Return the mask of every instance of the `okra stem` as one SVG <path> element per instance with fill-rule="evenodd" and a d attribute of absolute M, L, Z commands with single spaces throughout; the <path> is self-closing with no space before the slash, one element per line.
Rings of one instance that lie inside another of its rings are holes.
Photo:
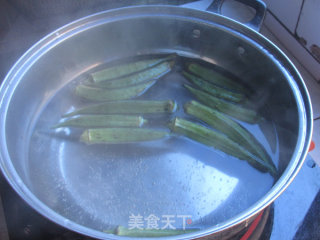
<path fill-rule="evenodd" d="M 108 88 L 116 88 L 125 87 L 141 83 L 149 80 L 156 79 L 168 72 L 170 71 L 171 67 L 169 62 L 164 62 L 154 67 L 153 67 L 131 75 L 116 79 L 112 80 L 105 81 L 101 81 L 94 83 L 94 86 Z"/>
<path fill-rule="evenodd" d="M 135 237 L 145 238 L 150 237 L 159 237 L 172 236 L 190 233 L 201 230 L 197 228 L 187 229 L 136 229 L 138 228 L 130 229 L 122 226 L 118 226 L 117 228 L 113 230 L 105 231 L 105 232 L 113 234 L 120 236 Z"/>
<path fill-rule="evenodd" d="M 240 102 L 244 101 L 245 97 L 245 95 L 240 93 L 233 92 L 226 89 L 210 83 L 202 79 L 187 72 L 182 72 L 182 73 L 190 82 L 194 84 L 202 90 L 216 97 L 235 102 Z"/>
<path fill-rule="evenodd" d="M 171 130 L 176 133 L 183 135 L 191 139 L 206 145 L 213 147 L 226 153 L 230 155 L 238 158 L 242 160 L 245 160 L 251 165 L 260 171 L 264 172 L 268 172 L 269 168 L 266 163 L 259 158 L 256 157 L 237 143 L 228 138 L 226 135 L 210 129 L 199 124 L 180 118 L 175 118 L 170 125 Z"/>
<path fill-rule="evenodd" d="M 68 127 L 83 127 L 87 128 L 96 127 L 141 127 L 147 120 L 140 116 L 128 115 L 79 115 L 81 116 L 76 116 L 68 119 L 54 126 L 53 128 Z"/>
<path fill-rule="evenodd" d="M 184 106 L 185 112 L 203 121 L 215 129 L 216 129 L 244 148 L 257 157 L 262 159 L 265 162 L 269 169 L 269 171 L 274 177 L 277 173 L 276 168 L 270 157 L 262 146 L 249 131 L 244 128 L 238 123 L 222 113 L 195 101 L 188 102 Z"/>
<path fill-rule="evenodd" d="M 123 100 L 133 98 L 138 96 L 142 94 L 156 82 L 154 81 L 155 80 L 144 83 L 124 88 L 108 89 L 99 88 L 82 85 L 78 85 L 76 88 L 76 95 L 85 98 L 89 100 L 98 101 L 106 101 Z"/>
<path fill-rule="evenodd" d="M 226 101 L 220 99 L 208 94 L 205 92 L 194 88 L 190 86 L 185 84 L 184 86 L 195 96 L 198 100 L 206 105 L 216 109 L 228 115 L 240 120 L 253 124 L 258 122 L 262 119 L 261 118 L 256 111 L 249 109 L 243 107 Z"/>
<path fill-rule="evenodd" d="M 63 115 L 63 117 L 68 117 L 80 114 L 142 114 L 165 113 L 172 113 L 176 111 L 177 105 L 175 101 L 169 100 L 131 100 L 127 101 L 119 101 L 109 102 L 98 104 L 88 106 Z"/>
<path fill-rule="evenodd" d="M 147 129 L 141 128 L 96 128 L 94 129 L 88 129 L 84 131 L 79 140 L 87 144 L 103 144 L 101 143 L 110 144 L 129 143 L 138 142 L 149 141 L 161 139 L 170 136 L 168 132 L 160 130 Z"/>
<path fill-rule="evenodd" d="M 198 76 L 199 76 L 205 80 L 218 85 L 225 88 L 229 89 L 233 91 L 239 92 L 244 94 L 248 94 L 249 90 L 243 86 L 243 85 L 232 80 L 226 77 L 222 74 L 217 72 L 217 71 L 212 70 L 195 63 L 192 63 L 188 65 L 188 70 L 194 74 Z"/>

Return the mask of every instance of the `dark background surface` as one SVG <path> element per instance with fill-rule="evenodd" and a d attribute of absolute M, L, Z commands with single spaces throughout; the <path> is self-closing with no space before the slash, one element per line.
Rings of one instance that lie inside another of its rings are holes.
<path fill-rule="evenodd" d="M 178 5 L 194 1 L 195 0 L 37 0 L 33 1 L 27 0 L 0 0 L 0 83 L 3 79 L 10 68 L 22 54 L 40 39 L 56 29 L 68 23 L 91 14 L 102 11 L 127 6 L 161 4 L 161 3 L 173 5 Z"/>

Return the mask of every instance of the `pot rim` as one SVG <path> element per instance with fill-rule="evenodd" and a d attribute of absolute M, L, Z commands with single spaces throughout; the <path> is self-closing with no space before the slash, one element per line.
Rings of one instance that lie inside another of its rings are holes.
<path fill-rule="evenodd" d="M 69 220 L 51 209 L 37 198 L 26 186 L 16 171 L 10 159 L 9 153 L 7 149 L 5 132 L 6 115 L 12 95 L 17 85 L 26 71 L 33 65 L 31 64 L 56 45 L 78 33 L 97 26 L 122 19 L 127 18 L 146 16 L 155 16 L 187 18 L 213 25 L 218 25 L 240 34 L 259 45 L 263 44 L 277 54 L 276 59 L 282 62 L 292 77 L 287 78 L 295 95 L 297 103 L 300 107 L 299 115 L 300 119 L 299 126 L 299 135 L 295 150 L 289 164 L 281 176 L 266 195 L 249 208 L 233 217 L 215 226 L 192 233 L 176 236 L 163 238 L 166 239 L 183 239 L 198 238 L 222 231 L 232 227 L 254 216 L 270 204 L 287 188 L 299 171 L 304 162 L 311 139 L 313 123 L 312 122 L 312 111 L 310 98 L 306 87 L 300 74 L 288 57 L 275 45 L 269 40 L 259 33 L 236 21 L 223 16 L 198 10 L 184 8 L 173 6 L 136 6 L 116 9 L 105 11 L 90 15 L 70 23 L 58 29 L 40 40 L 31 47 L 14 65 L 8 73 L 3 82 L 0 89 L 0 109 L 3 114 L 0 118 L 0 148 L 0 167 L 4 176 L 17 193 L 34 209 L 47 218 L 56 223 L 73 231 L 89 236 L 102 239 L 108 238 L 113 239 L 130 239 L 132 238 L 122 237 L 101 232 L 81 225 L 75 222 Z"/>

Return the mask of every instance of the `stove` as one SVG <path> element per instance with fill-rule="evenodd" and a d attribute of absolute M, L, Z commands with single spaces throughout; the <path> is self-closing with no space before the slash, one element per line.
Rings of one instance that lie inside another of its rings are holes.
<path fill-rule="evenodd" d="M 141 3 L 160 3 L 181 4 L 192 1 L 188 0 L 164 1 L 106 1 L 98 0 L 88 7 L 83 0 L 77 7 L 61 5 L 63 1 L 56 1 L 61 4 L 55 6 L 27 5 L 26 1 L 12 0 L 0 0 L 0 14 L 1 18 L 0 33 L 0 82 L 4 78 L 9 69 L 20 56 L 38 40 L 57 28 L 78 18 L 103 10 Z M 320 204 L 320 167 L 308 156 L 300 172 L 286 191 L 269 207 L 262 213 L 242 232 L 233 237 L 232 240 L 262 240 L 266 239 L 275 240 L 311 240 L 320 239 L 320 220 L 319 216 Z M 40 239 L 53 240 L 87 240 L 92 239 L 73 232 L 53 223 L 39 214 L 25 203 L 12 189 L 1 175 L 0 180 L 0 199 L 2 203 L 3 215 L 0 210 L 0 239 L 7 240 L 36 240 Z M 262 33 L 266 35 L 271 34 L 262 27 Z"/>

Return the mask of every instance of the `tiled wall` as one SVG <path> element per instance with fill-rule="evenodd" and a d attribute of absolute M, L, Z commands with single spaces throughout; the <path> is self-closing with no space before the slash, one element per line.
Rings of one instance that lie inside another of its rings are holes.
<path fill-rule="evenodd" d="M 270 16 L 266 20 L 266 24 L 269 28 L 279 39 L 308 70 L 319 83 L 320 81 L 320 30 L 318 24 L 320 21 L 320 1 L 312 0 L 305 1 L 301 0 L 264 0 L 268 7 Z"/>

